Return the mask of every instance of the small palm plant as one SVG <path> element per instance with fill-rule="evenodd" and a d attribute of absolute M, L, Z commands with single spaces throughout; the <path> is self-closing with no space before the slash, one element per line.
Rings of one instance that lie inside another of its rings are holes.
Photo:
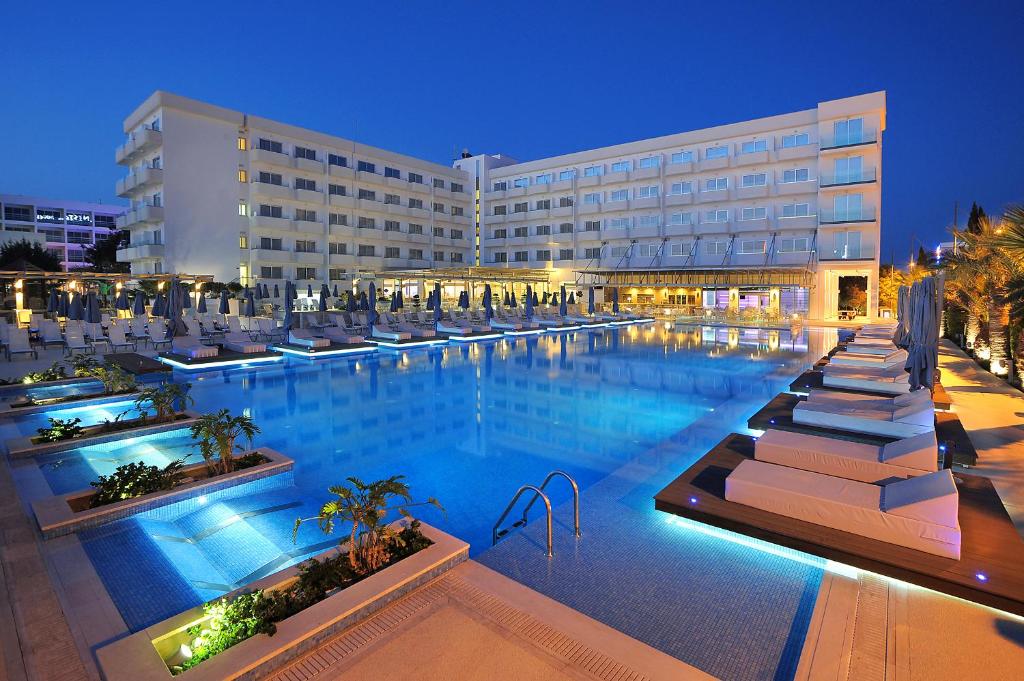
<path fill-rule="evenodd" d="M 133 375 L 119 367 L 96 366 L 82 371 L 87 373 L 80 373 L 76 368 L 76 376 L 91 376 L 103 383 L 104 393 L 110 395 L 131 392 L 136 388 L 136 383 Z"/>
<path fill-rule="evenodd" d="M 147 405 L 152 406 L 157 420 L 167 420 L 186 409 L 189 405 L 194 404 L 194 400 L 189 394 L 191 383 L 177 383 L 169 382 L 142 390 L 135 402 L 135 406 L 145 419 L 148 415 Z"/>
<path fill-rule="evenodd" d="M 206 463 L 211 475 L 231 472 L 235 466 L 233 455 L 235 451 L 245 451 L 242 447 L 235 445 L 239 437 L 244 438 L 251 448 L 253 438 L 261 429 L 246 415 L 232 416 L 229 410 L 225 408 L 218 412 L 203 414 L 190 428 L 191 435 L 197 442 L 199 451 Z"/>
<path fill-rule="evenodd" d="M 302 523 L 316 519 L 324 534 L 332 534 L 337 521 L 350 524 L 349 538 L 340 545 L 349 544 L 348 558 L 352 569 L 358 573 L 365 574 L 375 571 L 389 560 L 389 547 L 402 544 L 401 535 L 384 522 L 391 511 L 396 511 L 404 517 L 412 519 L 407 509 L 414 506 L 431 505 L 444 512 L 443 508 L 437 500 L 431 497 L 425 501 L 413 503 L 408 485 L 403 481 L 404 477 L 399 475 L 369 483 L 365 483 L 357 477 L 346 478 L 349 485 L 332 486 L 327 489 L 335 498 L 325 503 L 316 517 L 297 519 L 293 529 L 293 542 Z"/>

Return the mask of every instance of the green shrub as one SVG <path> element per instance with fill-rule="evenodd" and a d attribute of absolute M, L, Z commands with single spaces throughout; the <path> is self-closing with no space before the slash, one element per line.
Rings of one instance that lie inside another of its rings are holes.
<path fill-rule="evenodd" d="M 93 375 L 92 371 L 100 367 L 98 360 L 94 357 L 83 354 L 76 354 L 71 357 L 70 362 L 76 377 L 88 377 Z"/>
<path fill-rule="evenodd" d="M 37 431 L 41 440 L 45 442 L 58 442 L 79 436 L 83 431 L 80 418 L 66 419 L 67 420 L 49 417 L 50 427 L 39 428 Z"/>
<path fill-rule="evenodd" d="M 54 362 L 49 368 L 40 372 L 30 372 L 22 379 L 22 383 L 29 384 L 51 381 L 55 381 L 67 378 L 66 369 L 58 362 Z"/>
<path fill-rule="evenodd" d="M 135 406 L 145 419 L 148 415 L 148 407 L 152 407 L 156 412 L 155 416 L 159 420 L 166 420 L 179 413 L 195 402 L 188 393 L 191 387 L 189 383 L 178 383 L 168 382 L 156 386 L 143 389 L 135 401 Z"/>
<path fill-rule="evenodd" d="M 163 468 L 138 462 L 118 466 L 109 476 L 101 476 L 90 484 L 97 490 L 89 506 L 93 508 L 154 492 L 171 489 L 177 485 L 184 476 L 184 461 L 179 459 L 173 461 Z"/>

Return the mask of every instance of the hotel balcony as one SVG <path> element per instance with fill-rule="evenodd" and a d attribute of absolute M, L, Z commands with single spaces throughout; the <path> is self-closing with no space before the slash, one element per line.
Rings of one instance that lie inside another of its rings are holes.
<path fill-rule="evenodd" d="M 844 224 L 851 223 L 872 222 L 876 222 L 876 212 L 874 207 L 867 206 L 857 209 L 836 210 L 830 209 L 825 209 L 819 210 L 819 223 L 823 225 L 830 224 Z"/>
<path fill-rule="evenodd" d="M 629 179 L 635 181 L 651 179 L 660 177 L 661 172 L 660 165 L 648 168 L 637 168 L 629 173 Z"/>
<path fill-rule="evenodd" d="M 758 151 L 747 153 L 740 153 L 731 157 L 733 167 L 739 167 L 751 165 L 764 165 L 769 163 L 769 157 L 770 151 Z"/>
<path fill-rule="evenodd" d="M 701 222 L 694 226 L 694 233 L 702 235 L 713 234 L 727 234 L 733 230 L 733 221 L 722 221 L 720 222 Z"/>
<path fill-rule="evenodd" d="M 775 195 L 782 196 L 790 196 L 804 194 L 816 194 L 818 190 L 818 183 L 816 179 L 809 179 L 811 180 L 796 182 L 780 182 L 773 185 Z"/>
<path fill-rule="evenodd" d="M 651 197 L 635 198 L 629 201 L 629 209 L 633 210 L 636 209 L 656 209 L 660 207 L 660 198 L 656 196 Z"/>
<path fill-rule="evenodd" d="M 353 196 L 349 195 L 330 194 L 328 201 L 330 206 L 334 207 L 355 208 L 355 204 L 356 200 Z"/>
<path fill-rule="evenodd" d="M 659 236 L 660 230 L 660 226 L 635 226 L 628 230 L 630 238 L 651 237 L 655 237 Z"/>
<path fill-rule="evenodd" d="M 732 223 L 732 231 L 738 233 L 761 232 L 770 231 L 771 219 L 767 217 L 744 220 L 738 220 Z"/>
<path fill-rule="evenodd" d="M 550 213 L 551 217 L 571 217 L 573 214 L 573 208 L 575 207 L 571 206 L 559 206 L 552 208 Z"/>
<path fill-rule="evenodd" d="M 303 158 L 297 158 L 294 159 L 294 167 L 300 170 L 315 173 L 323 173 L 323 161 L 319 160 L 314 160 Z"/>
<path fill-rule="evenodd" d="M 849 247 L 843 250 L 827 249 L 819 249 L 817 253 L 818 261 L 825 262 L 859 261 L 872 260 L 875 258 L 875 249 L 873 245 L 861 245 L 863 246 L 852 248 Z"/>
<path fill-rule="evenodd" d="M 578 211 L 580 215 L 590 215 L 598 213 L 602 210 L 602 203 L 583 203 L 578 207 Z"/>
<path fill-rule="evenodd" d="M 142 205 L 125 213 L 117 218 L 116 224 L 119 229 L 128 229 L 137 224 L 142 223 L 152 223 L 164 221 L 164 210 L 162 206 Z"/>
<path fill-rule="evenodd" d="M 600 183 L 603 185 L 611 185 L 624 183 L 630 180 L 630 171 L 618 171 L 616 172 L 612 172 L 606 173 L 600 176 Z"/>
<path fill-rule="evenodd" d="M 876 131 L 863 131 L 861 134 L 824 138 L 820 142 L 820 153 L 840 151 L 855 147 L 859 147 L 877 144 L 878 138 Z"/>
<path fill-rule="evenodd" d="M 388 186 L 384 175 L 366 171 L 361 171 L 357 170 L 355 176 L 356 181 L 363 184 L 372 184 L 385 187 Z"/>
<path fill-rule="evenodd" d="M 577 188 L 584 188 L 598 186 L 602 180 L 602 176 L 598 175 L 594 175 L 590 176 L 582 176 L 577 178 Z"/>
<path fill-rule="evenodd" d="M 406 181 L 404 187 L 406 190 L 423 194 L 430 194 L 431 188 L 429 185 L 424 182 L 412 182 Z"/>
<path fill-rule="evenodd" d="M 775 157 L 776 161 L 787 161 L 805 158 L 815 158 L 818 154 L 819 146 L 817 142 L 790 147 L 780 147 L 775 150 Z"/>
<path fill-rule="evenodd" d="M 295 190 L 288 186 L 283 184 L 277 184 L 262 182 L 252 182 L 252 191 L 258 196 L 279 199 L 295 199 Z"/>
<path fill-rule="evenodd" d="M 255 149 L 251 151 L 251 160 L 254 162 L 272 166 L 288 168 L 294 168 L 293 159 L 286 154 L 272 151 L 265 149 Z"/>
<path fill-rule="evenodd" d="M 776 228 L 780 230 L 815 230 L 818 226 L 818 219 L 817 215 L 807 215 L 805 216 L 796 216 L 786 217 L 780 216 L 776 217 Z"/>
<path fill-rule="evenodd" d="M 132 134 L 132 138 L 116 149 L 115 154 L 115 160 L 117 164 L 130 164 L 136 157 L 145 152 L 157 148 L 162 145 L 162 132 L 148 128 L 144 128 Z"/>
<path fill-rule="evenodd" d="M 138 190 L 155 185 L 162 184 L 163 180 L 163 170 L 159 168 L 151 168 L 147 167 L 141 169 L 137 172 L 127 176 L 118 181 L 116 187 L 117 195 L 121 197 L 129 197 Z"/>
<path fill-rule="evenodd" d="M 730 157 L 725 155 L 725 157 L 706 159 L 706 158 L 699 161 L 699 170 L 702 171 L 716 170 L 730 167 Z"/>
<path fill-rule="evenodd" d="M 694 230 L 692 224 L 665 224 L 664 236 L 668 237 L 677 236 L 688 236 L 693 234 Z"/>
<path fill-rule="evenodd" d="M 294 253 L 294 259 L 297 264 L 318 265 L 323 264 L 324 260 L 324 253 L 320 252 L 302 251 L 298 251 Z"/>
<path fill-rule="evenodd" d="M 730 200 L 729 196 L 729 192 L 726 188 L 721 190 L 703 191 L 696 194 L 696 201 L 699 203 L 704 203 L 721 202 Z"/>
<path fill-rule="evenodd" d="M 346 254 L 330 254 L 328 262 L 332 266 L 354 266 L 356 263 L 356 256 L 347 252 Z"/>
<path fill-rule="evenodd" d="M 692 174 L 695 170 L 693 162 L 683 162 L 679 163 L 670 163 L 665 166 L 665 176 L 674 176 L 684 174 Z"/>
<path fill-rule="evenodd" d="M 294 252 L 281 249 L 273 249 L 251 248 L 252 259 L 263 263 L 286 264 L 294 262 Z"/>
<path fill-rule="evenodd" d="M 733 198 L 736 200 L 742 200 L 769 197 L 770 187 L 767 183 L 763 185 L 749 186 L 745 186 L 736 187 L 733 191 Z"/>
<path fill-rule="evenodd" d="M 353 168 L 346 166 L 332 165 L 328 165 L 328 175 L 333 178 L 354 179 L 355 175 L 355 172 Z"/>
<path fill-rule="evenodd" d="M 847 186 L 872 183 L 876 182 L 876 169 L 872 167 L 863 169 L 859 171 L 834 174 L 827 174 L 819 176 L 819 185 L 822 189 L 839 188 Z"/>
<path fill-rule="evenodd" d="M 324 223 L 319 221 L 295 220 L 292 223 L 294 231 L 309 234 L 324 234 Z"/>
<path fill-rule="evenodd" d="M 555 232 L 550 235 L 549 239 L 551 242 L 563 244 L 568 243 L 572 243 L 574 236 L 573 232 L 568 232 L 564 233 L 560 232 Z"/>
<path fill-rule="evenodd" d="M 551 209 L 544 208 L 542 209 L 535 209 L 527 211 L 527 219 L 532 220 L 545 220 L 551 217 Z"/>
<path fill-rule="evenodd" d="M 694 202 L 694 194 L 692 193 L 678 194 L 670 194 L 665 196 L 665 203 L 667 207 L 690 205 Z"/>
<path fill-rule="evenodd" d="M 116 258 L 118 262 L 131 262 L 141 260 L 164 258 L 165 245 L 150 242 L 134 243 L 124 248 L 118 249 L 116 253 Z"/>
<path fill-rule="evenodd" d="M 299 189 L 298 188 L 294 190 L 296 199 L 307 202 L 323 205 L 324 201 L 324 192 L 315 190 Z"/>
<path fill-rule="evenodd" d="M 573 179 L 568 179 L 566 180 L 559 180 L 552 182 L 549 186 L 551 192 L 568 192 L 572 190 L 573 186 Z"/>

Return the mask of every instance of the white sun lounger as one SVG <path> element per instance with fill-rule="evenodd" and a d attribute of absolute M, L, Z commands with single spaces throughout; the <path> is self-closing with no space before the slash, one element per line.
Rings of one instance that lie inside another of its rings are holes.
<path fill-rule="evenodd" d="M 265 352 L 268 346 L 265 343 L 254 341 L 248 333 L 242 332 L 229 332 L 224 335 L 222 342 L 223 347 L 227 350 L 244 354 L 249 354 Z"/>
<path fill-rule="evenodd" d="M 847 349 L 842 353 L 847 356 L 887 356 L 901 350 L 890 342 L 884 344 L 858 343 L 852 342 L 847 345 Z"/>
<path fill-rule="evenodd" d="M 401 331 L 386 324 L 378 321 L 372 325 L 372 337 L 388 340 L 400 341 L 403 340 L 409 340 L 413 337 L 409 331 Z"/>
<path fill-rule="evenodd" d="M 491 326 L 486 323 L 472 320 L 466 313 L 456 313 L 450 313 L 453 323 L 464 326 L 469 326 L 473 332 L 481 333 L 491 331 Z"/>
<path fill-rule="evenodd" d="M 769 429 L 755 442 L 755 459 L 770 463 L 874 484 L 926 474 L 938 470 L 938 449 L 934 432 L 925 433 L 879 446 L 808 434 Z"/>
<path fill-rule="evenodd" d="M 884 487 L 753 460 L 744 460 L 726 479 L 726 500 L 787 517 L 931 554 L 959 560 L 961 539 L 958 517 L 958 494 L 951 471 L 943 470 L 892 483 Z"/>
<path fill-rule="evenodd" d="M 307 329 L 290 329 L 288 337 L 288 342 L 292 344 L 312 348 L 318 348 L 329 347 L 331 343 L 330 339 L 322 337 L 315 336 Z"/>
<path fill-rule="evenodd" d="M 437 332 L 453 335 L 462 336 L 473 333 L 473 327 L 462 322 L 455 322 L 448 320 L 442 319 L 437 321 Z"/>
<path fill-rule="evenodd" d="M 808 402 L 820 404 L 836 404 L 856 408 L 879 410 L 893 410 L 897 408 L 913 405 L 926 405 L 934 407 L 929 390 L 920 389 L 913 392 L 903 393 L 889 397 L 867 395 L 826 389 L 812 389 L 808 395 Z"/>
<path fill-rule="evenodd" d="M 934 431 L 934 408 L 928 404 L 922 405 L 912 404 L 891 410 L 858 409 L 835 403 L 824 404 L 802 401 L 797 404 L 793 411 L 793 421 L 799 424 L 829 429 L 861 433 L 894 438 L 905 438 L 924 433 Z"/>
<path fill-rule="evenodd" d="M 335 326 L 329 326 L 322 329 L 324 336 L 331 341 L 343 344 L 352 344 L 364 342 L 365 338 L 360 335 L 355 335 L 350 333 L 343 328 Z"/>
<path fill-rule="evenodd" d="M 183 355 L 190 358 L 204 358 L 217 357 L 219 353 L 219 349 L 215 346 L 211 346 L 203 345 L 200 340 L 192 336 L 176 336 L 171 341 L 171 349 L 173 353 Z"/>
<path fill-rule="evenodd" d="M 837 352 L 830 360 L 829 364 L 840 366 L 865 367 L 886 367 L 903 366 L 907 359 L 908 354 L 905 350 L 901 350 L 892 351 L 884 355 L 868 355 L 843 352 Z"/>
<path fill-rule="evenodd" d="M 31 354 L 33 358 L 38 359 L 38 352 L 31 346 L 28 329 L 14 328 L 12 327 L 9 332 L 6 349 L 6 357 L 9 362 L 13 354 Z"/>

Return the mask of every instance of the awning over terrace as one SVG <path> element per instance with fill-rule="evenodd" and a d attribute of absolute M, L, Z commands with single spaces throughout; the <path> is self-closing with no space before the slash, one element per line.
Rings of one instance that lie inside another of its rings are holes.
<path fill-rule="evenodd" d="M 806 267 L 749 267 L 743 267 L 628 269 L 592 269 L 575 271 L 578 275 L 601 280 L 607 287 L 680 287 L 721 288 L 744 287 L 790 287 L 811 288 L 814 282 L 814 273 Z"/>

